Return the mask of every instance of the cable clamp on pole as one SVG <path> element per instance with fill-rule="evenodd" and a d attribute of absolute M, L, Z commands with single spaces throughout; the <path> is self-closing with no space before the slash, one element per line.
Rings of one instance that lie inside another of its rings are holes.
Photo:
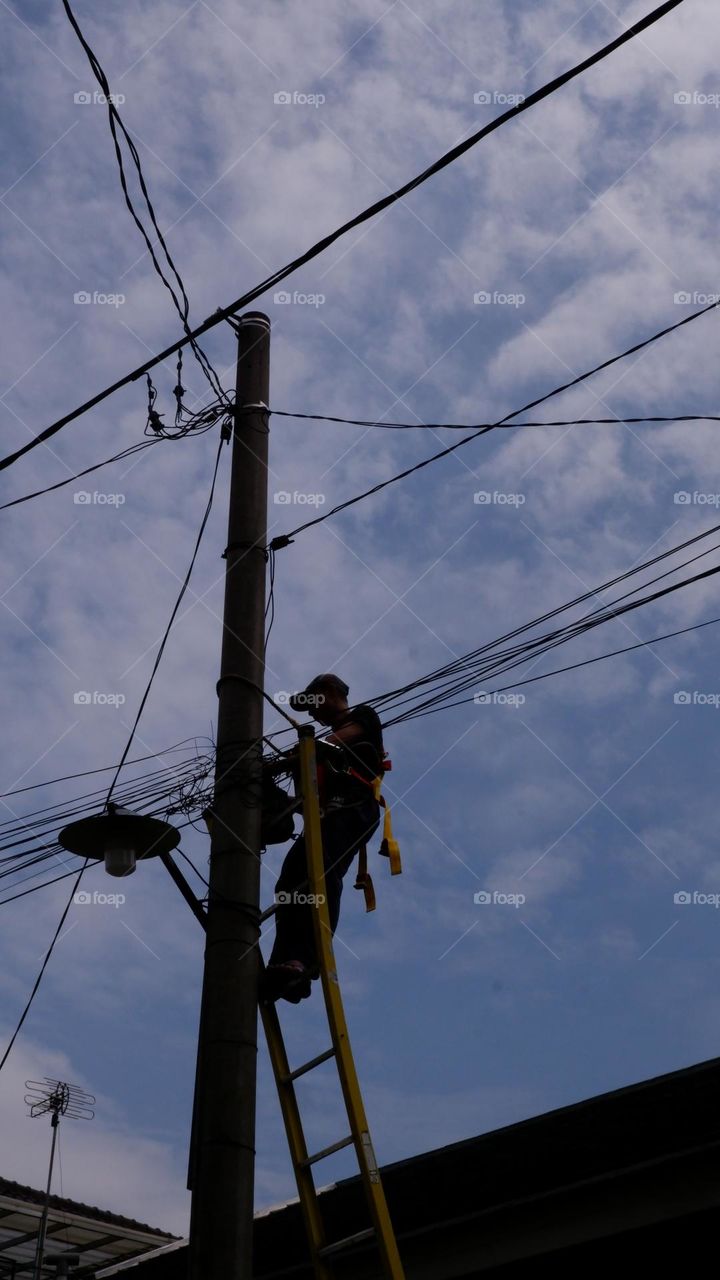
<path fill-rule="evenodd" d="M 249 541 L 237 541 L 227 545 L 221 557 L 227 559 L 229 553 L 239 550 L 260 550 L 265 558 L 266 562 L 269 558 L 269 549 L 261 543 Z"/>

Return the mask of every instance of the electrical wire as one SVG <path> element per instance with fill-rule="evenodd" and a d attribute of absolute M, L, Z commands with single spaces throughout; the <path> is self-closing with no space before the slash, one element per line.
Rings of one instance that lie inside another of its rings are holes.
<path fill-rule="evenodd" d="M 0 505 L 0 511 L 22 504 L 34 498 L 48 494 L 84 477 L 101 468 L 123 460 L 150 447 L 159 442 L 159 438 L 140 441 L 105 460 L 88 467 L 69 477 L 46 487 Z"/>
<path fill-rule="evenodd" d="M 288 546 L 299 533 L 324 522 L 333 516 L 441 459 L 451 454 L 489 432 L 504 426 L 523 414 L 587 380 L 633 354 L 639 352 L 689 321 L 717 307 L 720 303 L 714 303 L 710 307 L 656 333 L 537 398 L 492 424 L 483 426 L 443 449 L 334 507 L 327 512 L 301 524 L 287 534 L 279 535 L 272 540 L 271 547 L 277 550 Z"/>
<path fill-rule="evenodd" d="M 207 356 L 195 339 L 189 327 L 189 300 L 182 278 L 169 250 L 161 230 L 150 198 L 138 152 L 116 106 L 116 101 L 105 73 L 96 55 L 85 38 L 68 0 L 62 0 L 66 15 L 86 55 L 91 68 L 105 96 L 109 123 L 115 150 L 121 185 L 127 207 L 143 239 L 155 270 L 168 291 L 180 318 L 190 347 L 219 401 L 225 400 L 226 394 L 220 384 L 217 374 Z M 130 196 L 118 130 L 125 142 L 132 160 L 150 220 L 163 254 L 177 285 L 179 292 L 165 274 L 156 255 L 154 247 Z M 182 367 L 182 350 L 178 354 L 176 394 L 179 418 L 181 414 L 181 402 L 184 392 L 181 381 Z"/>
<path fill-rule="evenodd" d="M 527 624 L 506 636 L 424 677 L 390 693 L 371 700 L 376 709 L 395 710 L 404 705 L 411 704 L 408 710 L 394 717 L 392 724 L 411 718 L 427 708 L 439 708 L 447 704 L 449 698 L 490 675 L 496 675 L 537 657 L 548 651 L 597 627 L 700 581 L 720 573 L 720 564 L 633 600 L 628 597 L 661 581 L 685 566 L 678 565 L 648 582 L 635 587 L 607 605 L 600 606 L 581 619 L 505 650 L 499 650 L 497 646 L 537 625 L 538 620 Z M 684 563 L 689 564 L 720 549 L 717 543 Z M 435 691 L 418 699 L 417 690 L 428 685 L 435 685 Z M 551 617 L 573 606 L 571 602 L 546 616 Z M 638 570 L 633 570 L 621 576 L 622 580 Z"/>
<path fill-rule="evenodd" d="M 404 197 L 459 158 L 486 137 L 513 118 L 534 106 L 644 32 L 681 4 L 685 0 L 667 0 L 643 18 L 626 28 L 620 36 L 536 91 L 449 151 L 414 178 L 358 214 L 226 307 L 221 308 L 194 330 L 40 432 L 23 446 L 0 460 L 0 470 L 4 469 L 123 387 L 143 376 L 157 365 L 242 309 L 322 253 L 339 239 Z M 671 328 L 677 328 L 718 306 L 720 301 L 691 315 Z"/>
<path fill-rule="evenodd" d="M 718 617 L 671 632 L 667 633 L 587 659 L 559 668 L 494 688 L 488 691 L 495 694 L 522 687 L 556 675 L 562 674 L 600 662 L 612 657 L 628 653 L 643 648 L 720 623 L 720 617 Z M 476 701 L 476 695 L 444 704 L 442 708 L 432 708 L 414 713 L 413 719 L 429 715 L 440 709 L 445 710 Z M 407 717 L 398 717 L 383 722 L 383 728 L 391 727 L 403 721 Z"/>
<path fill-rule="evenodd" d="M 205 529 L 211 512 L 222 450 L 226 442 L 225 437 L 221 435 L 216 456 L 209 495 L 188 569 L 159 647 L 147 685 L 144 692 L 126 745 L 107 795 L 106 804 L 109 802 L 131 746 L 159 666 L 174 622 L 187 589 L 200 547 Z"/>
<path fill-rule="evenodd" d="M 664 416 L 596 418 L 584 418 L 567 420 L 506 422 L 492 423 L 450 423 L 400 422 L 350 418 L 311 413 L 302 413 L 272 409 L 267 412 L 273 416 L 350 425 L 367 428 L 416 430 L 458 430 L 471 431 L 495 428 L 505 429 L 551 427 L 563 427 L 600 424 L 614 425 L 708 421 L 720 422 L 720 415 L 704 414 L 684 414 Z"/>
<path fill-rule="evenodd" d="M 116 764 L 89 769 L 5 792 L 0 794 L 0 801 L 7 797 L 21 794 L 26 792 L 93 775 L 104 772 L 110 772 L 117 768 Z M 189 743 L 194 743 L 197 749 L 198 741 L 210 742 L 210 739 L 193 736 L 182 740 L 161 751 L 138 757 L 126 762 L 126 767 L 152 759 L 159 759 L 173 751 L 183 748 Z"/>
<path fill-rule="evenodd" d="M 77 873 L 70 895 L 63 911 L 47 952 L 28 999 L 15 1029 L 0 1061 L 0 1073 L 8 1059 L 17 1038 L 29 1012 L 66 919 L 83 875 L 89 861 L 86 857 L 82 866 Z"/>

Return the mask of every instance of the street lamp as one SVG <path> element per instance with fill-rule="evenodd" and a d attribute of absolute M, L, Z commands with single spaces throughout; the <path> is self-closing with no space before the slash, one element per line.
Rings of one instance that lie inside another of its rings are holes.
<path fill-rule="evenodd" d="M 161 820 L 133 813 L 110 802 L 105 813 L 82 819 L 64 828 L 58 836 L 60 844 L 70 852 L 97 861 L 104 860 L 106 873 L 122 878 L 134 872 L 138 860 L 170 853 L 180 842 L 180 833 L 175 827 Z"/>

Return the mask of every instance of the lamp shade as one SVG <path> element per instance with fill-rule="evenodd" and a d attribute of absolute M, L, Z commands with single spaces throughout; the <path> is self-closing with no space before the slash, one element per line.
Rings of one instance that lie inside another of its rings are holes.
<path fill-rule="evenodd" d="M 143 816 L 111 804 L 106 813 L 82 819 L 64 828 L 58 835 L 59 843 L 69 852 L 97 861 L 103 860 L 107 873 L 116 876 L 126 876 L 135 871 L 136 861 L 170 852 L 180 842 L 180 832 L 171 825 L 159 819 Z"/>

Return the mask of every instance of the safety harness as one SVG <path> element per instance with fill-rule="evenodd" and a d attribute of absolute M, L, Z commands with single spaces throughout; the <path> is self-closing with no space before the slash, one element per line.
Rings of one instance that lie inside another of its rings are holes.
<path fill-rule="evenodd" d="M 391 811 L 381 793 L 383 774 L 392 769 L 392 762 L 385 756 L 381 766 L 382 772 L 372 780 L 367 779 L 351 767 L 347 769 L 348 774 L 371 789 L 378 804 L 384 809 L 383 834 L 379 854 L 389 858 L 391 875 L 399 875 L 402 871 L 402 866 L 399 845 L 393 834 L 392 828 Z M 363 891 L 364 895 L 366 913 L 376 909 L 376 897 L 372 878 L 368 870 L 367 843 L 363 843 L 359 850 L 357 875 L 354 888 Z"/>

